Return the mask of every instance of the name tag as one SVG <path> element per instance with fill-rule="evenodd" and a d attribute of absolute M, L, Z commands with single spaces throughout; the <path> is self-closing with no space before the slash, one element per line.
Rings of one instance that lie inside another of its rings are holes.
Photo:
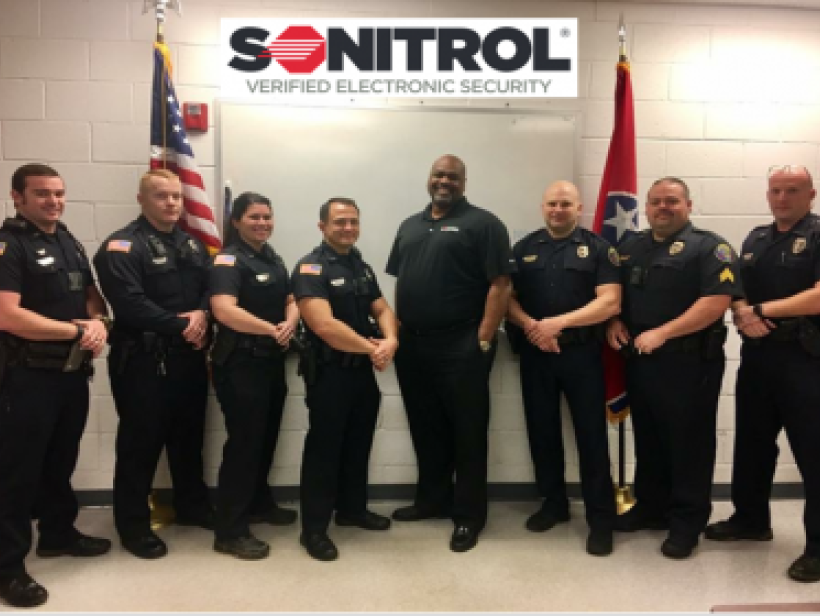
<path fill-rule="evenodd" d="M 345 278 L 339 278 L 337 279 L 331 280 L 331 285 L 336 286 L 343 286 L 345 282 Z"/>
<path fill-rule="evenodd" d="M 50 256 L 39 259 L 37 259 L 37 263 L 41 265 L 41 266 L 45 266 L 52 265 L 55 261 L 56 260 L 52 257 Z"/>

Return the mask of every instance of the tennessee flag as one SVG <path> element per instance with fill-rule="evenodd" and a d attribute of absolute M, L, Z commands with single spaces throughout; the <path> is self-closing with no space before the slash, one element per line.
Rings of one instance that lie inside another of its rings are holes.
<path fill-rule="evenodd" d="M 637 182 L 633 98 L 629 63 L 622 58 L 617 67 L 617 79 L 615 95 L 615 111 L 614 126 L 599 194 L 592 231 L 599 234 L 614 246 L 618 245 L 625 231 L 637 229 Z M 629 415 L 629 403 L 625 385 L 624 359 L 615 351 L 605 344 L 604 356 L 605 380 L 608 418 L 613 422 L 622 422 Z"/>

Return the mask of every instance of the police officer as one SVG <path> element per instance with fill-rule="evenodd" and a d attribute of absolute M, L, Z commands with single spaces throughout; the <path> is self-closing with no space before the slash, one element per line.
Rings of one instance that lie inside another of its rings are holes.
<path fill-rule="evenodd" d="M 541 207 L 546 226 L 524 237 L 512 248 L 519 272 L 512 275 L 514 294 L 510 301 L 509 318 L 527 334 L 520 351 L 521 384 L 531 452 L 539 491 L 544 499 L 541 508 L 527 520 L 527 529 L 541 533 L 569 519 L 569 504 L 566 492 L 561 424 L 560 397 L 563 392 L 569 404 L 579 455 L 582 489 L 590 531 L 586 550 L 593 555 L 609 555 L 612 550 L 612 530 L 616 515 L 614 492 L 610 472 L 607 431 L 604 413 L 606 402 L 600 340 L 592 327 L 619 313 L 621 292 L 618 254 L 604 239 L 578 225 L 582 206 L 577 188 L 569 182 L 559 181 L 549 186 L 543 196 Z"/>
<path fill-rule="evenodd" d="M 645 213 L 651 229 L 627 236 L 619 246 L 623 289 L 622 317 L 611 321 L 606 335 L 612 348 L 629 350 L 626 366 L 627 388 L 630 396 L 636 453 L 635 487 L 638 504 L 616 520 L 616 530 L 670 529 L 660 549 L 667 558 L 682 559 L 691 555 L 708 520 L 711 509 L 710 494 L 715 457 L 717 404 L 726 361 L 722 348 L 727 333 L 722 318 L 739 286 L 735 253 L 721 237 L 695 227 L 688 221 L 692 206 L 687 185 L 680 179 L 668 177 L 657 180 L 649 190 Z"/>
<path fill-rule="evenodd" d="M 806 534 L 805 552 L 788 568 L 788 575 L 798 582 L 820 582 L 820 413 L 820 273 L 820 218 L 810 212 L 816 194 L 810 173 L 804 166 L 773 166 L 769 172 L 767 197 L 774 219 L 772 224 L 754 228 L 744 242 L 741 253 L 740 268 L 745 297 L 733 303 L 734 320 L 743 338 L 736 390 L 736 420 L 732 496 L 735 512 L 729 519 L 707 526 L 706 539 L 721 541 L 749 540 L 766 541 L 773 539 L 769 502 L 778 453 L 777 437 L 784 427 L 804 484 L 805 496 L 804 522 Z"/>
<path fill-rule="evenodd" d="M 397 374 L 418 462 L 419 476 L 414 505 L 397 509 L 392 517 L 400 522 L 452 516 L 455 527 L 450 544 L 452 551 L 462 552 L 474 548 L 487 519 L 487 462 L 490 401 L 488 379 L 494 357 L 497 328 L 507 309 L 510 290 L 509 274 L 515 270 L 506 227 L 496 216 L 471 204 L 464 196 L 466 173 L 463 161 L 448 154 L 434 161 L 426 184 L 432 201 L 423 211 L 405 220 L 399 228 L 387 264 L 386 272 L 397 277 L 396 306 L 401 325 L 400 350 L 396 359 Z"/>
<path fill-rule="evenodd" d="M 224 446 L 218 486 L 215 550 L 249 560 L 261 559 L 268 555 L 270 546 L 252 535 L 248 524 L 259 518 L 274 524 L 289 524 L 296 520 L 296 512 L 278 507 L 271 497 L 268 479 L 279 431 L 287 390 L 285 371 L 285 350 L 294 333 L 299 315 L 290 287 L 288 273 L 282 260 L 267 242 L 273 232 L 273 215 L 270 201 L 262 195 L 245 192 L 234 201 L 231 212 L 231 228 L 225 242 L 226 247 L 214 259 L 209 279 L 212 311 L 218 324 L 218 333 L 211 353 L 215 389 L 224 414 L 228 437 Z"/>
<path fill-rule="evenodd" d="M 18 215 L 7 219 L 0 230 L 0 418 L 0 597 L 14 608 L 33 607 L 45 603 L 49 593 L 26 573 L 24 560 L 32 545 L 31 517 L 35 508 L 39 516 L 39 541 L 35 552 L 41 557 L 71 556 L 84 557 L 102 555 L 110 550 L 110 540 L 84 535 L 74 527 L 79 506 L 70 481 L 77 462 L 80 441 L 87 419 L 89 398 L 88 381 L 92 372 L 91 359 L 103 350 L 107 337 L 106 307 L 95 285 L 85 251 L 60 220 L 65 207 L 65 183 L 53 168 L 40 164 L 27 164 L 17 169 L 12 176 L 11 195 Z"/>
<path fill-rule="evenodd" d="M 353 200 L 336 196 L 321 206 L 319 227 L 324 237 L 323 243 L 297 263 L 292 276 L 293 289 L 318 365 L 314 376 L 310 367 L 305 371 L 306 393 L 310 427 L 305 440 L 301 475 L 302 544 L 313 558 L 324 561 L 336 560 L 339 551 L 326 533 L 332 513 L 336 510 L 335 524 L 377 531 L 388 530 L 391 520 L 366 510 L 368 465 L 381 395 L 377 386 L 373 369 L 384 371 L 398 348 L 395 316 L 382 295 L 371 267 L 364 262 L 354 245 L 359 237 L 359 209 Z M 376 331 L 371 318 L 375 320 L 381 333 Z"/>
<path fill-rule="evenodd" d="M 138 197 L 143 215 L 104 241 L 93 259 L 102 290 L 114 312 L 115 321 L 108 360 L 109 377 L 119 419 L 114 484 L 114 518 L 123 546 L 137 557 L 151 559 L 165 556 L 168 547 L 151 529 L 148 499 L 161 451 L 166 446 L 174 488 L 176 523 L 213 528 L 212 512 L 202 474 L 202 446 L 208 382 L 204 348 L 209 337 L 207 282 L 208 255 L 204 245 L 176 225 L 182 213 L 182 189 L 178 177 L 169 170 L 155 169 L 142 175 Z"/>

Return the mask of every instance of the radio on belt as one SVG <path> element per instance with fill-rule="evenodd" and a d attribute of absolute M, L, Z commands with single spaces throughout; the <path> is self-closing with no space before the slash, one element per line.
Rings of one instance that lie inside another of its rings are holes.
<path fill-rule="evenodd" d="M 208 128 L 208 105 L 205 103 L 189 103 L 187 102 L 183 104 L 183 118 L 186 131 L 192 131 L 207 132 Z"/>

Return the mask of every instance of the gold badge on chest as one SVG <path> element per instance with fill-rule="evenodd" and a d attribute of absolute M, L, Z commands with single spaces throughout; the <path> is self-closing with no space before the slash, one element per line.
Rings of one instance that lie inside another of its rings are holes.
<path fill-rule="evenodd" d="M 674 255 L 678 254 L 683 251 L 684 247 L 685 247 L 685 243 L 681 241 L 676 241 L 671 244 L 669 250 L 669 254 Z"/>
<path fill-rule="evenodd" d="M 805 250 L 807 243 L 805 238 L 799 237 L 794 240 L 792 247 L 792 251 L 794 254 L 798 254 Z"/>
<path fill-rule="evenodd" d="M 577 256 L 580 258 L 587 258 L 589 255 L 589 250 L 588 246 L 584 245 L 582 245 L 577 248 Z"/>

